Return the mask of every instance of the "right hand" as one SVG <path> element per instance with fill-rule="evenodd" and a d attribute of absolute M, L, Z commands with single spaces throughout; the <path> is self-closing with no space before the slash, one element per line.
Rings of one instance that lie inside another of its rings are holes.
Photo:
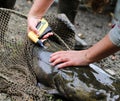
<path fill-rule="evenodd" d="M 40 18 L 33 16 L 28 16 L 28 21 L 27 19 L 28 25 L 27 29 L 28 33 L 31 31 L 32 31 L 37 34 L 38 34 L 38 31 L 36 27 L 37 23 L 39 22 L 41 18 Z"/>
<path fill-rule="evenodd" d="M 41 18 L 40 18 L 33 16 L 28 16 L 28 25 L 27 29 L 28 33 L 31 31 L 32 31 L 36 34 L 38 34 L 39 33 L 36 27 L 37 23 L 39 22 Z M 51 32 L 43 36 L 44 37 L 40 40 L 42 40 L 46 39 L 50 36 L 54 34 Z"/>

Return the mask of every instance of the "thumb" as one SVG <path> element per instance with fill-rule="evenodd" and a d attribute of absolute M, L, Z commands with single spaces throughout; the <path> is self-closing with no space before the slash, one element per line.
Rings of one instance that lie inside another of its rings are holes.
<path fill-rule="evenodd" d="M 36 27 L 37 23 L 33 23 L 35 24 L 30 24 L 28 27 L 28 32 L 32 31 L 33 32 L 36 34 L 38 34 L 39 33 Z"/>

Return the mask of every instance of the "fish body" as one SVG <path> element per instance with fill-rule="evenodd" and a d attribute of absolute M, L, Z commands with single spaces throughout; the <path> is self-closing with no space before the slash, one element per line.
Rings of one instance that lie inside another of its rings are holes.
<path fill-rule="evenodd" d="M 46 49 L 38 46 L 34 47 L 34 60 L 33 58 L 35 64 L 34 67 L 35 67 L 34 70 L 36 74 L 38 81 L 38 82 L 42 83 L 47 86 L 57 90 L 59 93 L 69 99 L 72 99 L 72 101 L 118 101 L 119 98 L 120 100 L 120 89 L 119 91 L 120 85 L 120 80 L 115 78 L 111 75 L 99 67 L 93 64 L 91 64 L 87 66 L 67 67 L 63 69 L 58 69 L 57 66 L 53 67 L 51 66 L 49 61 L 50 57 L 50 56 L 53 52 L 62 50 L 66 50 L 67 49 L 63 49 L 59 44 L 49 40 L 50 41 L 47 41 L 45 45 Z"/>

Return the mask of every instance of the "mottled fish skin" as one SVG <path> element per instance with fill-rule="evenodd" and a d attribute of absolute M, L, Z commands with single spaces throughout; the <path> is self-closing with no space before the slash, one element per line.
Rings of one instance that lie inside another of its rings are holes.
<path fill-rule="evenodd" d="M 57 67 L 52 67 L 49 62 L 50 55 L 54 52 L 56 51 L 63 50 L 65 50 L 61 48 L 61 46 L 54 42 L 50 41 L 49 43 L 49 40 L 47 44 L 47 41 L 45 45 L 47 47 L 46 49 L 42 48 L 36 46 L 36 47 L 33 49 L 38 50 L 34 52 L 34 57 L 37 70 L 35 70 L 37 74 L 38 81 L 46 85 L 47 86 L 54 88 L 58 90 L 60 94 L 64 95 L 66 98 L 71 99 L 73 100 L 71 101 L 102 101 L 117 101 L 119 98 L 120 100 L 120 80 L 113 77 L 109 74 L 99 67 L 93 64 L 88 65 L 90 66 L 81 67 L 83 66 L 73 67 L 68 67 L 64 69 L 59 69 L 58 71 Z"/>

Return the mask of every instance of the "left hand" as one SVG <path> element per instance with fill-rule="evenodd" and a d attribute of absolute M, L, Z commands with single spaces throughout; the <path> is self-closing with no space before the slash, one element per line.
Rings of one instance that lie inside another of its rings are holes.
<path fill-rule="evenodd" d="M 57 65 L 58 68 L 63 68 L 69 66 L 84 66 L 89 64 L 90 62 L 88 58 L 87 60 L 86 54 L 87 50 L 77 51 L 69 50 L 71 51 L 61 51 L 53 53 L 50 58 L 51 65 L 53 66 Z"/>

